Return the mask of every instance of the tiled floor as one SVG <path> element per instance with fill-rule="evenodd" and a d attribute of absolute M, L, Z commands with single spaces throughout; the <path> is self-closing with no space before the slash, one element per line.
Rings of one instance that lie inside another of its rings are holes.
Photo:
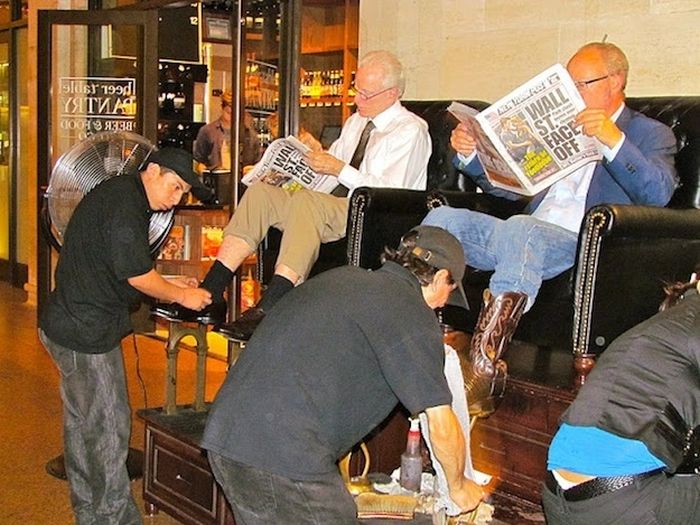
<path fill-rule="evenodd" d="M 0 340 L 5 342 L 0 353 L 0 413 L 2 446 L 0 450 L 0 464 L 4 471 L 0 477 L 0 525 L 67 525 L 73 523 L 66 482 L 47 475 L 45 464 L 61 452 L 61 403 L 58 390 L 59 378 L 54 366 L 38 339 L 36 331 L 36 309 L 26 304 L 22 291 L 0 282 Z M 163 343 L 143 336 L 125 339 L 124 352 L 131 403 L 133 412 L 146 406 L 152 407 L 164 405 L 166 359 Z M 544 522 L 538 509 L 517 502 L 496 500 L 497 515 L 501 520 L 499 524 L 536 525 Z M 182 351 L 178 363 L 178 403 L 189 403 L 193 400 L 195 355 L 192 351 Z M 207 365 L 206 400 L 211 400 L 225 377 L 225 363 L 219 359 L 209 359 Z M 131 446 L 143 450 L 143 422 L 134 416 Z M 171 525 L 179 522 L 160 512 L 157 516 L 144 516 L 144 525 Z M 142 481 L 133 482 L 133 492 L 143 510 Z"/>
<path fill-rule="evenodd" d="M 5 342 L 0 352 L 0 411 L 2 446 L 0 450 L 0 463 L 4 471 L 0 477 L 0 525 L 67 525 L 73 523 L 68 494 L 67 483 L 45 473 L 45 463 L 61 452 L 61 404 L 58 387 L 59 377 L 52 362 L 39 341 L 36 331 L 36 309 L 22 302 L 25 294 L 0 282 L 0 340 Z M 149 406 L 162 406 L 164 401 L 165 375 L 165 356 L 163 343 L 139 335 L 136 340 L 138 352 L 134 349 L 134 338 L 125 339 L 124 352 L 130 396 L 133 411 L 145 407 L 145 396 Z M 193 400 L 195 356 L 194 352 L 182 351 L 178 361 L 178 403 L 189 403 Z M 226 364 L 217 359 L 209 359 L 208 364 L 206 399 L 211 400 L 225 376 Z M 131 446 L 143 450 L 143 423 L 134 416 Z M 169 525 L 179 523 L 161 512 L 158 516 L 143 518 L 146 525 Z M 142 509 L 142 483 L 140 479 L 133 483 L 133 492 Z M 137 362 L 143 382 L 142 386 L 137 373 Z"/>

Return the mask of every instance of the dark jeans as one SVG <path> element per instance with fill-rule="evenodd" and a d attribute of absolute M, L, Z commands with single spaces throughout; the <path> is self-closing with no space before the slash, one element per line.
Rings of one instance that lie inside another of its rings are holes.
<path fill-rule="evenodd" d="M 687 525 L 700 522 L 700 475 L 687 475 L 667 476 L 662 473 L 616 491 L 582 501 L 568 502 L 563 498 L 561 488 L 554 494 L 545 485 L 543 488 L 542 501 L 548 525 L 592 525 L 596 524 L 615 525 Z"/>
<path fill-rule="evenodd" d="M 208 456 L 213 472 L 232 508 L 237 525 L 300 525 L 304 524 L 325 525 L 342 525 L 357 524 L 356 507 L 339 474 L 320 481 L 297 481 L 244 465 L 209 451 Z"/>
<path fill-rule="evenodd" d="M 71 501 L 77 525 L 129 525 L 142 523 L 141 517 L 130 490 L 130 482 L 126 467 L 131 423 L 122 352 L 120 345 L 105 354 L 86 354 L 75 352 L 50 340 L 43 331 L 39 330 L 40 339 L 58 367 L 61 375 L 61 396 L 63 401 L 64 449 L 64 463 L 70 487 Z"/>

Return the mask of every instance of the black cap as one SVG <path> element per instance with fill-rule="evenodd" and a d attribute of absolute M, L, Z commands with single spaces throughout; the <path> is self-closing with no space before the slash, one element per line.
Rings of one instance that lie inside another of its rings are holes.
<path fill-rule="evenodd" d="M 457 287 L 450 295 L 448 303 L 452 305 L 468 309 L 468 304 L 462 283 L 466 264 L 462 245 L 455 237 L 443 228 L 425 225 L 421 225 L 410 230 L 416 234 L 415 243 L 412 254 L 435 268 L 448 270 Z"/>
<path fill-rule="evenodd" d="M 191 154 L 185 150 L 173 147 L 166 147 L 152 151 L 145 163 L 155 163 L 174 172 L 187 183 L 191 186 L 191 192 L 197 199 L 205 203 L 211 200 L 213 195 L 211 189 L 204 185 L 197 174 L 193 169 L 193 158 Z"/>

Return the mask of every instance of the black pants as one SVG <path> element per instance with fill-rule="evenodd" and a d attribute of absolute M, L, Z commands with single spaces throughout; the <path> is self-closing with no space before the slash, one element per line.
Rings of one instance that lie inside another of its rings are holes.
<path fill-rule="evenodd" d="M 616 491 L 581 501 L 566 501 L 560 488 L 554 494 L 544 485 L 542 497 L 543 505 L 548 525 L 683 525 L 700 524 L 700 475 L 686 475 L 668 476 L 662 473 Z"/>
<path fill-rule="evenodd" d="M 234 512 L 234 517 L 237 525 L 344 525 L 357 524 L 356 506 L 352 497 L 347 490 L 339 474 L 320 481 L 297 481 L 244 465 L 209 451 L 209 461 L 213 472 Z"/>

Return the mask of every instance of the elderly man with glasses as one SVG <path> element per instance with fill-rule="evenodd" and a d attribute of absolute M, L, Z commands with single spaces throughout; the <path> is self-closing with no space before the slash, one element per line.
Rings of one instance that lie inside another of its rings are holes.
<path fill-rule="evenodd" d="M 486 415 L 494 409 L 494 393 L 499 391 L 506 368 L 501 359 L 522 315 L 534 302 L 543 280 L 553 278 L 574 265 L 579 229 L 586 211 L 597 204 L 612 203 L 664 206 L 668 203 L 678 183 L 674 162 L 676 142 L 673 132 L 666 126 L 625 106 L 625 90 L 629 66 L 624 53 L 615 45 L 608 43 L 589 43 L 578 50 L 566 65 L 587 107 L 577 115 L 574 123 L 584 134 L 596 138 L 603 157 L 598 163 L 590 163 L 533 197 L 522 214 L 504 220 L 474 211 L 444 206 L 431 210 L 423 224 L 444 227 L 460 240 L 470 265 L 481 270 L 493 270 L 470 349 L 471 377 L 467 378 L 470 412 L 474 415 Z M 493 187 L 486 180 L 482 166 L 474 154 L 475 140 L 461 123 L 452 133 L 451 144 L 457 152 L 455 166 L 471 177 L 488 193 L 514 199 L 521 197 Z"/>
<path fill-rule="evenodd" d="M 310 144 L 312 149 L 306 160 L 315 171 L 338 177 L 339 185 L 330 195 L 303 189 L 292 194 L 281 188 L 266 184 L 256 184 L 248 188 L 225 230 L 224 239 L 215 262 L 201 285 L 221 302 L 224 289 L 241 263 L 252 254 L 271 225 L 283 231 L 282 241 L 273 276 L 261 301 L 233 323 L 221 325 L 218 329 L 222 334 L 233 339 L 247 341 L 260 321 L 279 299 L 307 276 L 317 258 L 321 244 L 345 237 L 348 208 L 347 195 L 360 186 L 387 187 L 425 190 L 427 180 L 427 163 L 432 150 L 426 122 L 403 107 L 400 101 L 405 83 L 402 65 L 394 55 L 385 51 L 375 51 L 366 55 L 359 61 L 355 84 L 357 112 L 345 122 L 340 136 L 327 151 L 322 151 L 319 143 Z M 164 309 L 155 312 L 172 319 L 197 317 Z"/>

